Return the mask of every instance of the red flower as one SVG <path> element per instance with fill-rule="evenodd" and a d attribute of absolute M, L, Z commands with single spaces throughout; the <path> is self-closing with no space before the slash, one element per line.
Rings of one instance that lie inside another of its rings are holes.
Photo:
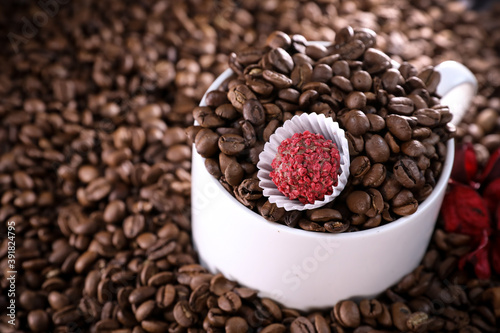
<path fill-rule="evenodd" d="M 478 278 L 487 279 L 491 276 L 491 266 L 495 272 L 500 273 L 500 148 L 491 156 L 483 171 L 479 175 L 476 156 L 471 143 L 457 146 L 455 153 L 455 159 L 448 190 L 445 196 L 441 210 L 446 231 L 470 235 L 475 250 L 461 258 L 459 266 L 462 270 L 467 263 L 471 263 Z"/>

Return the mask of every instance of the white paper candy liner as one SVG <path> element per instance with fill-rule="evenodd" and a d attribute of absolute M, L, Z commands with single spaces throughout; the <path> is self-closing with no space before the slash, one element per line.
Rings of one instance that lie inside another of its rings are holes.
<path fill-rule="evenodd" d="M 304 113 L 285 122 L 282 127 L 278 128 L 265 145 L 263 151 L 259 154 L 258 171 L 259 184 L 263 191 L 264 196 L 268 197 L 269 201 L 288 211 L 293 210 L 306 210 L 320 207 L 334 200 L 341 192 L 347 183 L 349 172 L 350 161 L 348 145 L 344 130 L 340 129 L 338 123 L 327 117 L 323 114 L 309 113 L 311 114 Z M 278 148 L 282 141 L 293 136 L 296 133 L 302 133 L 307 130 L 312 133 L 323 135 L 325 139 L 331 140 L 336 144 L 339 151 L 340 159 L 340 169 L 338 177 L 338 185 L 334 186 L 332 194 L 324 196 L 324 200 L 317 200 L 312 204 L 303 204 L 298 199 L 292 200 L 280 192 L 270 177 L 270 173 L 273 169 L 271 165 L 277 153 Z"/>

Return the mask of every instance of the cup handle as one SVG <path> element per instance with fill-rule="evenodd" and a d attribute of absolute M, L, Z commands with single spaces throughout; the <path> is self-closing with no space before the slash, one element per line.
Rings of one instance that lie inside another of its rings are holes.
<path fill-rule="evenodd" d="M 465 66 L 455 61 L 445 61 L 435 67 L 435 70 L 441 74 L 441 79 L 436 91 L 441 96 L 441 104 L 449 107 L 450 111 L 453 115 L 451 122 L 455 126 L 459 124 L 465 114 L 471 103 L 473 98 L 477 92 L 478 83 L 473 73 Z"/>

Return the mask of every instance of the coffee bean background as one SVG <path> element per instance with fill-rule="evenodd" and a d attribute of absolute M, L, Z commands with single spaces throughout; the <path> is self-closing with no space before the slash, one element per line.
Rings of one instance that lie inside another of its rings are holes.
<path fill-rule="evenodd" d="M 192 111 L 211 82 L 227 67 L 230 53 L 251 45 L 264 45 L 268 35 L 277 29 L 289 34 L 301 34 L 309 40 L 333 40 L 345 25 L 370 28 L 377 32 L 377 46 L 398 61 L 410 61 L 417 69 L 449 59 L 461 61 L 476 74 L 481 88 L 457 133 L 461 142 L 472 142 L 483 163 L 500 143 L 500 45 L 499 6 L 483 12 L 468 11 L 461 2 L 434 0 L 394 3 L 390 1 L 331 1 L 327 2 L 283 1 L 242 2 L 222 1 L 157 1 L 125 2 L 74 1 L 60 5 L 54 16 L 41 21 L 41 7 L 30 1 L 3 1 L 0 6 L 0 29 L 3 46 L 0 50 L 0 234 L 6 235 L 6 221 L 16 220 L 16 254 L 18 277 L 16 284 L 18 328 L 12 328 L 1 315 L 0 332 L 224 332 L 379 332 L 424 331 L 497 332 L 500 325 L 500 279 L 496 274 L 489 280 L 477 280 L 469 270 L 459 271 L 456 260 L 469 250 L 466 236 L 445 233 L 438 227 L 421 265 L 378 298 L 353 302 L 344 300 L 331 309 L 307 313 L 281 307 L 276 301 L 257 297 L 256 292 L 236 284 L 219 275 L 211 275 L 199 265 L 191 244 L 189 210 L 191 137 L 196 137 L 197 129 L 184 130 L 193 123 Z M 261 111 L 249 107 L 240 133 L 229 132 L 208 136 L 218 144 L 219 136 L 237 134 L 248 145 L 252 139 L 251 128 L 260 121 Z M 335 212 L 323 211 L 307 217 L 287 216 L 285 222 L 314 230 L 326 217 L 338 218 Z M 4 238 L 0 246 L 0 308 L 7 308 L 7 242 Z M 239 192 L 240 199 L 255 200 L 255 183 L 247 181 Z M 231 119 L 235 112 L 226 106 L 205 120 Z M 283 212 L 263 204 L 265 215 L 280 221 Z M 16 53 L 7 36 L 10 31 L 23 38 Z M 213 174 L 221 173 L 219 158 L 207 160 Z M 298 97 L 289 90 L 281 96 L 285 107 Z M 317 57 L 325 51 L 319 47 L 309 47 L 305 53 Z M 231 155 L 226 155 L 224 172 L 235 168 Z M 324 65 L 311 74 L 320 81 L 324 74 Z M 286 85 L 287 81 L 274 73 L 264 74 Z M 276 108 L 263 109 L 267 118 L 276 115 Z M 364 101 L 355 95 L 348 100 L 356 106 Z M 252 165 L 241 164 L 244 173 L 252 173 Z M 317 97 L 312 94 L 301 98 L 303 104 Z M 331 70 L 343 72 L 347 67 L 341 63 Z M 333 222 L 323 228 L 343 228 Z M 30 21 L 37 31 L 23 27 Z M 356 84 L 361 87 L 364 79 L 361 73 Z M 269 86 L 255 82 L 264 92 Z M 369 178 L 376 181 L 376 169 Z M 248 60 L 260 54 L 247 54 Z M 407 203 L 403 194 L 398 202 Z"/>

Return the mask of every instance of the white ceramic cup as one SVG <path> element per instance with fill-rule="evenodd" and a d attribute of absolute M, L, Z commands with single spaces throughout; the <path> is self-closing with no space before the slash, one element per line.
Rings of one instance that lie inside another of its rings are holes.
<path fill-rule="evenodd" d="M 336 234 L 318 233 L 291 228 L 277 223 L 270 222 L 242 205 L 229 193 L 206 170 L 203 159 L 193 147 L 192 172 L 192 230 L 194 246 L 198 252 L 201 264 L 214 273 L 221 273 L 245 286 L 258 290 L 261 297 L 269 297 L 288 307 L 306 311 L 331 307 L 340 300 L 349 298 L 374 297 L 395 283 L 417 266 L 423 257 L 431 237 L 450 175 L 454 156 L 454 140 L 449 140 L 447 144 L 447 155 L 441 176 L 431 195 L 420 205 L 414 214 L 375 228 L 351 233 Z M 477 83 L 472 73 L 462 65 L 448 60 L 435 68 L 443 75 L 436 91 L 450 104 L 453 113 L 463 115 L 477 89 Z M 215 81 L 207 91 L 216 90 L 233 72 L 227 69 Z M 199 105 L 205 105 L 205 96 Z M 448 98 L 448 94 L 452 94 L 453 99 Z"/>

